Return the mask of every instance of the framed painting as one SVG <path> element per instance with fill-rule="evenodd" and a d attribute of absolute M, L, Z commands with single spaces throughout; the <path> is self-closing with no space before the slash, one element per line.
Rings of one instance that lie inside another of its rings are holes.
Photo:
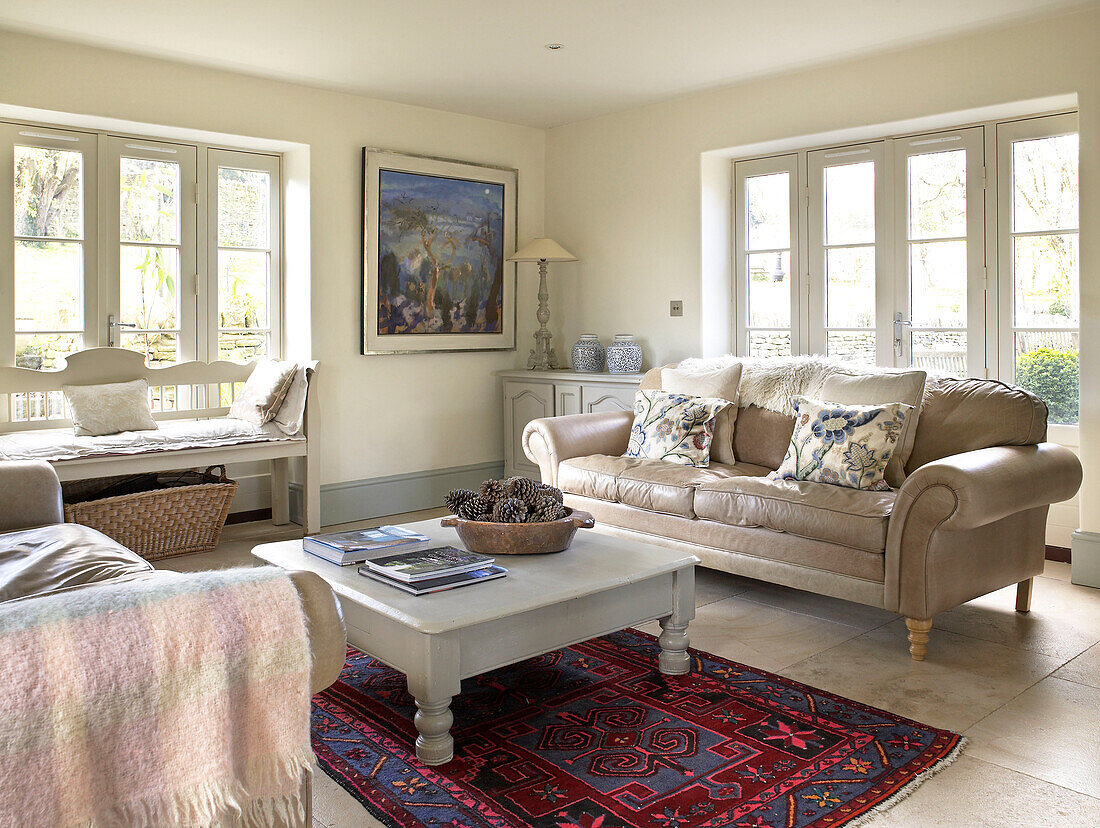
<path fill-rule="evenodd" d="M 515 170 L 364 148 L 363 162 L 364 226 L 363 307 L 363 354 L 383 354 L 450 351 L 505 350 L 515 349 L 515 265 L 505 260 L 515 250 L 515 230 L 517 174 Z"/>

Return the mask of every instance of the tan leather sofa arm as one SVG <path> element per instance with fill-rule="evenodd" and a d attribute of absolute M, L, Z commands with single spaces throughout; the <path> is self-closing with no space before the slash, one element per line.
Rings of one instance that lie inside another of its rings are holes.
<path fill-rule="evenodd" d="M 890 523 L 903 522 L 916 500 L 932 496 L 942 502 L 945 512 L 938 528 L 950 531 L 971 529 L 991 523 L 1016 513 L 1069 499 L 1077 492 L 1082 480 L 1082 466 L 1075 454 L 1065 447 L 1048 442 L 1029 446 L 997 446 L 959 454 L 925 464 L 909 476 L 899 491 Z"/>
<path fill-rule="evenodd" d="M 596 454 L 622 455 L 626 450 L 633 421 L 633 412 L 620 411 L 572 415 L 535 419 L 528 423 L 523 432 L 522 443 L 526 456 L 539 465 L 543 483 L 556 485 L 558 464 L 566 459 Z"/>
<path fill-rule="evenodd" d="M 0 532 L 11 531 L 64 522 L 61 488 L 57 475 L 51 465 L 44 461 L 0 461 Z"/>
<path fill-rule="evenodd" d="M 330 586 L 316 573 L 304 571 L 294 571 L 288 573 L 299 594 L 306 619 L 312 657 L 311 691 L 315 694 L 327 688 L 337 680 L 345 663 L 346 653 L 346 631 L 339 602 Z"/>

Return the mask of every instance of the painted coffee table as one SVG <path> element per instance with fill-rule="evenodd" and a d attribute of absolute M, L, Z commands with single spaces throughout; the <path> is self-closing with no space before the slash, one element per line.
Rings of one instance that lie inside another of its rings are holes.
<path fill-rule="evenodd" d="M 349 644 L 404 673 L 416 705 L 416 755 L 427 765 L 441 765 L 453 759 L 451 699 L 459 693 L 461 679 L 657 618 L 662 629 L 658 667 L 666 675 L 690 672 L 687 627 L 694 614 L 694 556 L 657 546 L 604 535 L 595 530 L 579 532 L 569 550 L 551 555 L 511 556 L 496 561 L 510 572 L 502 579 L 419 597 L 359 575 L 355 566 L 340 567 L 304 552 L 299 540 L 265 544 L 254 548 L 252 554 L 261 561 L 287 569 L 314 571 L 328 582 L 341 601 Z M 407 524 L 410 529 L 427 535 L 440 545 L 462 546 L 454 529 L 441 527 L 437 519 Z"/>

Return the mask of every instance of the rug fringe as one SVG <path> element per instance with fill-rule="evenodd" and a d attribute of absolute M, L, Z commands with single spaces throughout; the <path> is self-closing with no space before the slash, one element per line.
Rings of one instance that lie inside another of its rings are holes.
<path fill-rule="evenodd" d="M 851 821 L 844 823 L 844 828 L 860 828 L 883 814 L 908 797 L 925 782 L 932 778 L 957 760 L 968 743 L 968 738 L 960 735 L 958 743 L 947 755 L 917 775 L 892 795 L 878 803 L 868 811 Z"/>

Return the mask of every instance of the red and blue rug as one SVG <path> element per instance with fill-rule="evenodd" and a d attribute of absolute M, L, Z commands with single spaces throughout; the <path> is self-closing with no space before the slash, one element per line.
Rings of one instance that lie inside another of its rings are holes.
<path fill-rule="evenodd" d="M 394 828 L 437 826 L 449 828 L 692 828 L 832 828 L 854 822 L 893 803 L 956 756 L 964 742 L 959 734 L 930 727 L 694 649 L 691 675 L 667 678 L 655 669 L 659 650 L 653 637 L 629 629 L 528 660 L 463 682 L 462 694 L 453 701 L 455 760 L 441 767 L 426 767 L 415 758 L 414 703 L 402 674 L 351 648 L 340 681 L 313 699 L 313 748 L 323 769 L 382 822 Z"/>

